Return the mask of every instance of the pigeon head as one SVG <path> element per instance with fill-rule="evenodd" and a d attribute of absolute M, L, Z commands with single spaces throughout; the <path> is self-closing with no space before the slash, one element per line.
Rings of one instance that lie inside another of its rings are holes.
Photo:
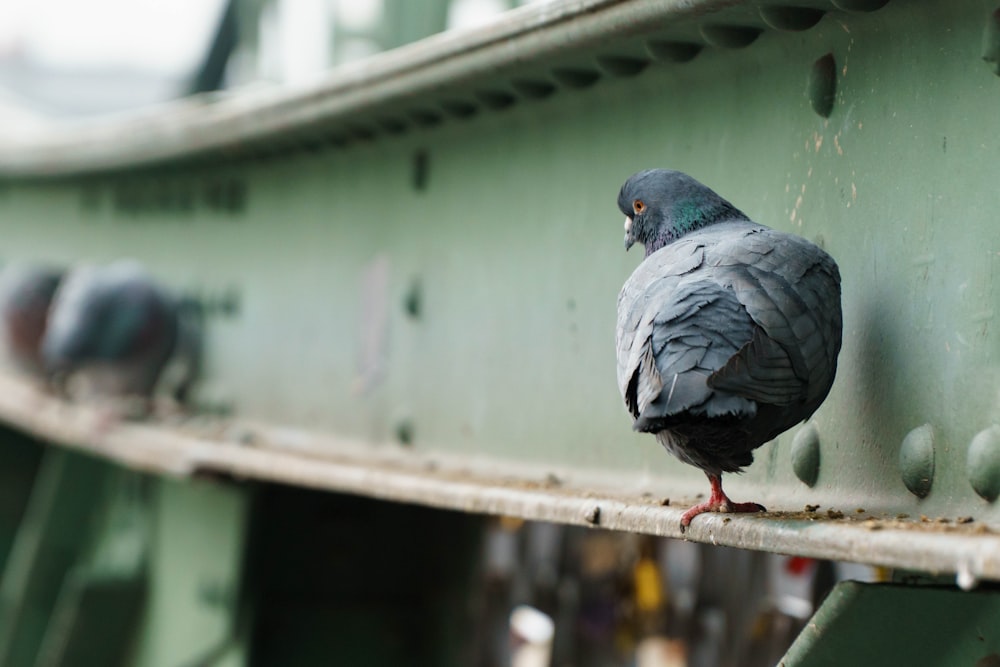
<path fill-rule="evenodd" d="M 746 220 L 746 216 L 712 190 L 686 174 L 676 171 L 664 169 L 652 169 L 639 172 L 631 176 L 621 188 L 618 198 L 618 207 L 626 216 L 625 225 L 625 247 L 627 251 L 637 241 L 645 246 L 647 256 L 686 234 L 709 225 L 729 220 Z"/>

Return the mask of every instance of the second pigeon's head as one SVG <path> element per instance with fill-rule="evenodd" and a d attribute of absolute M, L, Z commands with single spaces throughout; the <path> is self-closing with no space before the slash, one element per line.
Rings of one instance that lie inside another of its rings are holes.
<path fill-rule="evenodd" d="M 618 207 L 625 215 L 625 247 L 627 251 L 637 241 L 645 246 L 647 256 L 666 245 L 690 232 L 720 221 L 747 218 L 743 214 L 712 190 L 686 174 L 678 171 L 663 169 L 652 169 L 639 172 L 631 176 L 622 187 L 618 196 Z"/>

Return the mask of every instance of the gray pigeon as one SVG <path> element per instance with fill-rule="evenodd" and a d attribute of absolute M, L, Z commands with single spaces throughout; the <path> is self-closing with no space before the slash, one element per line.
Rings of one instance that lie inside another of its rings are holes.
<path fill-rule="evenodd" d="M 138 263 L 122 260 L 103 267 L 85 267 L 71 271 L 56 294 L 42 346 L 42 354 L 47 372 L 57 387 L 62 387 L 69 376 L 78 373 L 84 374 L 92 391 L 97 395 L 115 397 L 138 397 L 144 400 L 148 409 L 160 375 L 176 347 L 180 328 L 178 307 L 173 297 L 156 283 Z"/>
<path fill-rule="evenodd" d="M 15 367 L 24 372 L 34 375 L 42 376 L 41 341 L 46 329 L 50 304 L 64 274 L 63 270 L 51 267 L 31 264 L 12 264 L 4 267 L 0 280 L 0 308 L 3 324 L 3 341 L 6 354 Z"/>
<path fill-rule="evenodd" d="M 645 245 L 646 257 L 623 286 L 618 299 L 617 342 L 617 382 L 636 431 L 652 433 L 673 456 L 706 472 L 712 488 L 709 500 L 688 510 L 681 519 L 682 530 L 702 512 L 753 512 L 765 509 L 756 503 L 733 503 L 722 490 L 721 473 L 739 472 L 753 462 L 753 450 L 812 415 L 826 397 L 834 380 L 842 333 L 839 271 L 836 262 L 820 248 L 802 238 L 757 224 L 713 191 L 684 173 L 656 168 L 635 174 L 622 186 L 617 205 L 625 215 L 625 250 L 637 242 Z"/>

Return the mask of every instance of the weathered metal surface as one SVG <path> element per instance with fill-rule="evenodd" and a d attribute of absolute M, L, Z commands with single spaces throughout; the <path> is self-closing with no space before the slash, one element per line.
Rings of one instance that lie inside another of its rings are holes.
<path fill-rule="evenodd" d="M 30 498 L 31 489 L 42 458 L 40 448 L 24 435 L 8 429 L 2 429 L 0 433 L 0 572 L 3 571 L 17 534 L 18 528 Z"/>
<path fill-rule="evenodd" d="M 1000 664 L 1000 600 L 995 593 L 964 593 L 960 591 L 928 587 L 908 587 L 884 584 L 866 584 L 845 581 L 835 588 L 781 661 L 778 667 L 833 667 L 846 664 L 866 665 L 883 664 L 917 664 L 931 666 L 973 665 L 982 666 Z"/>
<path fill-rule="evenodd" d="M 24 665 L 33 664 L 47 631 L 49 617 L 58 606 L 64 579 L 85 547 L 89 533 L 88 517 L 100 500 L 95 490 L 100 488 L 107 475 L 107 467 L 95 460 L 82 458 L 63 451 L 51 451 L 44 458 L 32 489 L 31 496 L 0 582 L 0 665 Z"/>
<path fill-rule="evenodd" d="M 995 165 L 1000 139 L 994 128 L 1000 81 L 981 57 L 982 36 L 994 9 L 986 3 L 894 2 L 871 14 L 831 10 L 805 32 L 775 32 L 767 24 L 807 22 L 793 13 L 764 21 L 755 2 L 636 2 L 567 2 L 517 11 L 505 23 L 464 35 L 449 35 L 337 71 L 323 88 L 296 94 L 256 93 L 20 143 L 5 139 L 0 165 L 13 179 L 0 192 L 0 225 L 6 257 L 64 261 L 134 256 L 179 289 L 201 293 L 210 304 L 209 375 L 201 397 L 210 407 L 229 407 L 252 422 L 289 425 L 291 430 L 263 427 L 260 446 L 238 447 L 225 435 L 123 426 L 99 440 L 55 408 L 37 411 L 0 396 L 3 418 L 54 441 L 86 446 L 139 468 L 188 474 L 203 468 L 402 500 L 572 522 L 584 521 L 600 498 L 599 525 L 673 535 L 679 511 L 642 500 L 641 492 L 689 499 L 705 485 L 699 473 L 670 459 L 651 438 L 634 435 L 614 385 L 613 331 L 615 294 L 640 258 L 621 253 L 616 189 L 636 169 L 657 165 L 689 170 L 759 221 L 817 240 L 838 259 L 844 276 L 845 340 L 837 383 L 813 422 L 818 450 L 795 475 L 791 432 L 761 450 L 748 474 L 726 482 L 736 500 L 758 500 L 773 510 L 796 511 L 808 504 L 879 517 L 975 518 L 973 525 L 1000 523 L 992 475 L 974 462 L 991 461 L 1000 386 L 995 315 L 998 311 Z M 851 523 L 796 523 L 756 517 L 704 517 L 688 536 L 727 544 L 998 577 L 993 536 Z M 926 464 L 911 474 L 901 470 L 899 453 L 907 434 L 926 424 L 932 429 L 933 483 L 924 498 L 908 490 L 904 475 L 922 492 Z M 461 462 L 450 475 L 388 471 L 381 462 L 391 449 L 421 461 Z M 809 85 L 813 64 L 832 53 L 836 86 Z M 516 469 L 505 479 L 463 479 L 461 469 Z M 550 476 L 573 481 L 572 491 L 526 488 Z M 302 432 L 318 433 L 308 456 L 292 451 Z M 813 108 L 833 94 L 828 119 Z M 384 119 L 403 121 L 398 136 Z M 601 489 L 624 489 L 618 501 Z"/>
<path fill-rule="evenodd" d="M 784 30 L 803 30 L 810 25 L 794 18 L 806 10 L 814 18 L 836 7 L 826 0 L 802 0 L 792 9 L 775 2 L 750 3 L 727 0 L 555 0 L 507 12 L 503 19 L 478 29 L 442 33 L 335 69 L 323 85 L 295 92 L 266 89 L 234 95 L 212 95 L 181 101 L 167 108 L 105 123 L 95 122 L 63 131 L 57 126 L 32 135 L 6 137 L 7 149 L 0 154 L 0 174 L 45 176 L 74 174 L 193 159 L 243 159 L 305 149 L 313 151 L 436 125 L 450 119 L 505 109 L 518 101 L 545 97 L 559 89 L 586 89 L 601 79 L 634 76 L 656 60 L 683 61 L 704 42 L 721 49 L 747 46 L 778 20 Z M 403 18 L 412 9 L 408 3 L 396 18 L 413 24 L 416 17 Z M 401 40 L 407 31 L 395 26 L 390 42 Z M 420 17 L 432 24 L 440 6 Z"/>
<path fill-rule="evenodd" d="M 97 505 L 85 505 L 83 509 L 67 502 L 55 508 L 56 512 L 67 514 L 87 530 L 87 538 L 82 549 L 64 556 L 72 559 L 72 564 L 62 579 L 54 578 L 59 584 L 59 594 L 48 617 L 38 654 L 30 664 L 40 667 L 106 665 L 110 667 L 123 664 L 140 618 L 147 589 L 147 567 L 150 549 L 149 522 L 151 516 L 145 492 L 150 480 L 141 475 L 104 465 L 104 482 L 87 489 L 91 497 L 100 499 Z M 44 560 L 61 551 L 57 545 L 45 544 L 35 558 Z M 17 578 L 18 572 L 5 572 L 4 577 Z"/>
<path fill-rule="evenodd" d="M 774 512 L 761 515 L 706 515 L 682 533 L 678 521 L 693 496 L 672 497 L 666 506 L 659 486 L 623 475 L 597 475 L 584 471 L 558 478 L 541 468 L 437 453 L 428 455 L 387 445 L 379 447 L 300 430 L 223 420 L 169 427 L 121 425 L 108 432 L 93 429 L 98 416 L 90 410 L 71 408 L 37 395 L 25 395 L 23 386 L 0 380 L 0 418 L 20 423 L 33 435 L 101 455 L 135 469 L 178 477 L 225 476 L 240 479 L 257 479 L 476 513 L 503 515 L 687 539 L 721 545 L 957 575 L 974 584 L 979 579 L 1000 580 L 1000 532 L 959 517 L 928 520 L 903 518 L 844 504 L 798 512 Z M 209 528 L 199 527 L 207 516 L 204 508 L 195 513 L 202 521 L 188 528 L 201 534 Z M 179 493 L 183 486 L 166 485 Z"/>
<path fill-rule="evenodd" d="M 130 664 L 139 667 L 154 667 L 159 665 L 246 664 L 239 656 L 242 640 L 237 623 L 244 569 L 247 522 L 251 495 L 240 487 L 201 483 L 181 483 L 171 480 L 158 480 L 153 487 L 152 510 L 154 514 L 148 597 Z"/>

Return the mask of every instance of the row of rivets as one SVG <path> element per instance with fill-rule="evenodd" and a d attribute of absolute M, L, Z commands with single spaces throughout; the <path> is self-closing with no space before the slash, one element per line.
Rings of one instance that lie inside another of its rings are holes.
<path fill-rule="evenodd" d="M 597 56 L 588 64 L 557 66 L 546 73 L 517 77 L 498 87 L 482 88 L 467 92 L 464 99 L 450 97 L 422 106 L 406 109 L 400 115 L 376 116 L 369 121 L 370 125 L 352 124 L 337 128 L 323 136 L 299 137 L 279 146 L 271 144 L 248 148 L 249 153 L 264 161 L 298 149 L 319 153 L 328 146 L 343 148 L 355 143 L 371 141 L 383 134 L 390 136 L 403 134 L 414 128 L 432 128 L 442 124 L 449 118 L 468 119 L 484 110 L 501 111 L 514 106 L 522 100 L 545 99 L 562 88 L 576 90 L 589 88 L 605 77 L 629 77 L 639 74 L 656 62 L 683 63 L 690 61 L 707 46 L 728 50 L 747 48 L 764 32 L 764 26 L 781 31 L 805 31 L 817 25 L 828 9 L 790 5 L 770 5 L 757 8 L 760 20 L 744 24 L 704 24 L 699 27 L 698 36 L 681 40 L 651 37 L 644 42 L 645 54 L 610 53 Z M 823 117 L 829 117 L 834 105 L 837 71 L 833 56 L 828 54 L 814 63 L 809 77 L 807 94 L 814 110 Z M 833 8 L 848 11 L 870 12 L 882 8 L 889 0 L 831 0 Z M 1000 52 L 1000 31 L 992 29 L 1000 24 L 995 20 L 988 28 L 983 57 L 993 63 Z M 235 156 L 243 157 L 247 154 L 239 149 Z"/>
<path fill-rule="evenodd" d="M 901 478 L 907 489 L 920 499 L 926 497 L 931 491 L 935 470 L 935 432 L 931 425 L 925 424 L 910 431 L 904 438 L 900 448 L 898 465 Z M 972 437 L 967 454 L 966 473 L 973 490 L 981 497 L 991 502 L 1000 496 L 1000 425 L 993 425 Z M 791 451 L 792 468 L 798 479 L 809 486 L 814 486 L 818 478 L 820 466 L 820 440 L 818 430 L 811 422 L 798 431 L 793 440 Z"/>

